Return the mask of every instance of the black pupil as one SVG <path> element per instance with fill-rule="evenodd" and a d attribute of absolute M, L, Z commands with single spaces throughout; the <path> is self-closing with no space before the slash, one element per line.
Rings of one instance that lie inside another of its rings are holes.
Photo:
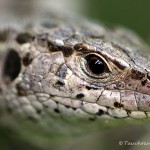
<path fill-rule="evenodd" d="M 96 74 L 96 75 L 104 73 L 106 68 L 105 62 L 99 57 L 95 55 L 89 55 L 86 57 L 88 69 L 94 74 Z"/>

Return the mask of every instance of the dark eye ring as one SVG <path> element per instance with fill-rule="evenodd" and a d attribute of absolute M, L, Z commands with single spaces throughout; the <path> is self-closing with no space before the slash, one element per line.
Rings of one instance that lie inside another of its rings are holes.
<path fill-rule="evenodd" d="M 102 75 L 102 74 L 110 72 L 108 66 L 104 60 L 98 55 L 94 54 L 89 54 L 85 56 L 86 63 L 86 67 L 87 71 L 94 75 L 99 76 L 97 75 Z"/>

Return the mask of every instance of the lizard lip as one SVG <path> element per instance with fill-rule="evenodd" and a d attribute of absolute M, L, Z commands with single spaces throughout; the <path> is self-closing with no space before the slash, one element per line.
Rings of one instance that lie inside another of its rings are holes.
<path fill-rule="evenodd" d="M 102 106 L 96 103 L 84 102 L 77 99 L 65 98 L 54 96 L 52 97 L 43 103 L 43 105 L 48 106 L 47 108 L 53 109 L 55 112 L 59 113 L 63 116 L 76 116 L 85 117 L 85 116 L 89 118 L 122 118 L 132 118 L 141 119 L 149 117 L 149 112 L 140 111 L 136 111 L 126 110 L 121 108 L 113 107 L 115 106 L 111 107 Z M 55 107 L 51 108 L 52 107 L 51 103 L 55 103 Z"/>

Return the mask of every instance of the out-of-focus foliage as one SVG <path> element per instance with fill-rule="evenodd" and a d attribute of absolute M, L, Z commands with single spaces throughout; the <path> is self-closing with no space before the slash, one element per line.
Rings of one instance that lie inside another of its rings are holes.
<path fill-rule="evenodd" d="M 133 30 L 138 33 L 141 37 L 150 42 L 150 1 L 146 0 L 103 0 L 85 0 L 86 2 L 86 14 L 92 18 L 95 18 L 106 22 L 120 24 Z"/>

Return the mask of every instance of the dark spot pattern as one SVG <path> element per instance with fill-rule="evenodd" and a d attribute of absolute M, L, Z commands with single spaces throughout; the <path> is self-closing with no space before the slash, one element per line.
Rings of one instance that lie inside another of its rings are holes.
<path fill-rule="evenodd" d="M 100 109 L 99 110 L 96 114 L 96 115 L 100 116 L 104 114 L 104 111 Z"/>
<path fill-rule="evenodd" d="M 72 55 L 74 51 L 72 47 L 68 46 L 58 46 L 59 51 L 63 51 L 62 52 L 65 57 L 68 57 Z"/>
<path fill-rule="evenodd" d="M 66 108 L 70 108 L 70 106 L 66 105 L 65 106 Z"/>
<path fill-rule="evenodd" d="M 75 111 L 78 109 L 73 107 L 72 109 Z"/>
<path fill-rule="evenodd" d="M 31 65 L 31 63 L 33 59 L 32 55 L 30 54 L 32 53 L 27 53 L 23 58 L 23 62 L 24 66 L 28 66 L 30 63 Z"/>
<path fill-rule="evenodd" d="M 140 80 L 144 78 L 145 77 L 145 73 L 144 73 L 140 71 L 136 68 L 132 68 L 132 76 L 131 74 L 132 79 Z"/>
<path fill-rule="evenodd" d="M 61 51 L 65 57 L 68 57 L 72 55 L 74 51 L 74 50 L 71 46 L 67 45 L 69 46 L 63 46 L 56 42 L 54 41 L 56 40 L 52 41 L 49 39 L 49 34 L 41 34 L 43 35 L 38 35 L 38 36 L 37 40 L 40 45 L 45 47 L 46 46 L 47 46 L 50 52 L 54 52 Z"/>
<path fill-rule="evenodd" d="M 124 105 L 120 103 L 116 102 L 114 102 L 114 107 L 118 108 L 122 108 Z"/>
<path fill-rule="evenodd" d="M 24 44 L 32 41 L 33 40 L 33 36 L 28 33 L 22 33 L 18 34 L 18 36 L 16 38 L 17 43 L 22 44 Z"/>
<path fill-rule="evenodd" d="M 131 114 L 131 111 L 130 110 L 126 110 L 127 112 L 127 114 Z"/>
<path fill-rule="evenodd" d="M 36 109 L 37 114 L 41 114 L 42 112 L 42 111 L 38 109 L 37 111 Z"/>
<path fill-rule="evenodd" d="M 59 109 L 57 107 L 56 109 L 55 107 L 54 112 L 59 113 L 60 113 Z"/>
<path fill-rule="evenodd" d="M 84 87 L 88 90 L 94 89 L 92 90 L 98 90 L 98 88 L 89 86 Z"/>
<path fill-rule="evenodd" d="M 144 86 L 145 86 L 147 82 L 147 78 L 146 80 L 141 81 L 141 85 Z"/>
<path fill-rule="evenodd" d="M 13 49 L 9 49 L 5 59 L 4 62 L 5 60 L 3 68 L 3 75 L 4 79 L 8 79 L 8 77 L 10 81 L 12 81 L 19 75 L 21 68 L 21 60 L 17 52 Z"/>
<path fill-rule="evenodd" d="M 89 86 L 84 87 L 88 90 L 89 90 L 93 89 Z"/>
<path fill-rule="evenodd" d="M 82 93 L 78 94 L 77 93 L 76 98 L 78 98 L 79 99 L 84 97 L 84 94 Z"/>
<path fill-rule="evenodd" d="M 63 81 L 59 80 L 55 83 L 55 85 L 53 86 L 58 87 L 66 85 L 65 84 Z"/>
<path fill-rule="evenodd" d="M 52 52 L 61 51 L 65 57 L 68 57 L 72 55 L 74 51 L 72 47 L 68 46 L 63 46 L 55 45 L 55 43 L 51 41 L 48 41 L 47 44 L 50 52 L 51 51 Z"/>

